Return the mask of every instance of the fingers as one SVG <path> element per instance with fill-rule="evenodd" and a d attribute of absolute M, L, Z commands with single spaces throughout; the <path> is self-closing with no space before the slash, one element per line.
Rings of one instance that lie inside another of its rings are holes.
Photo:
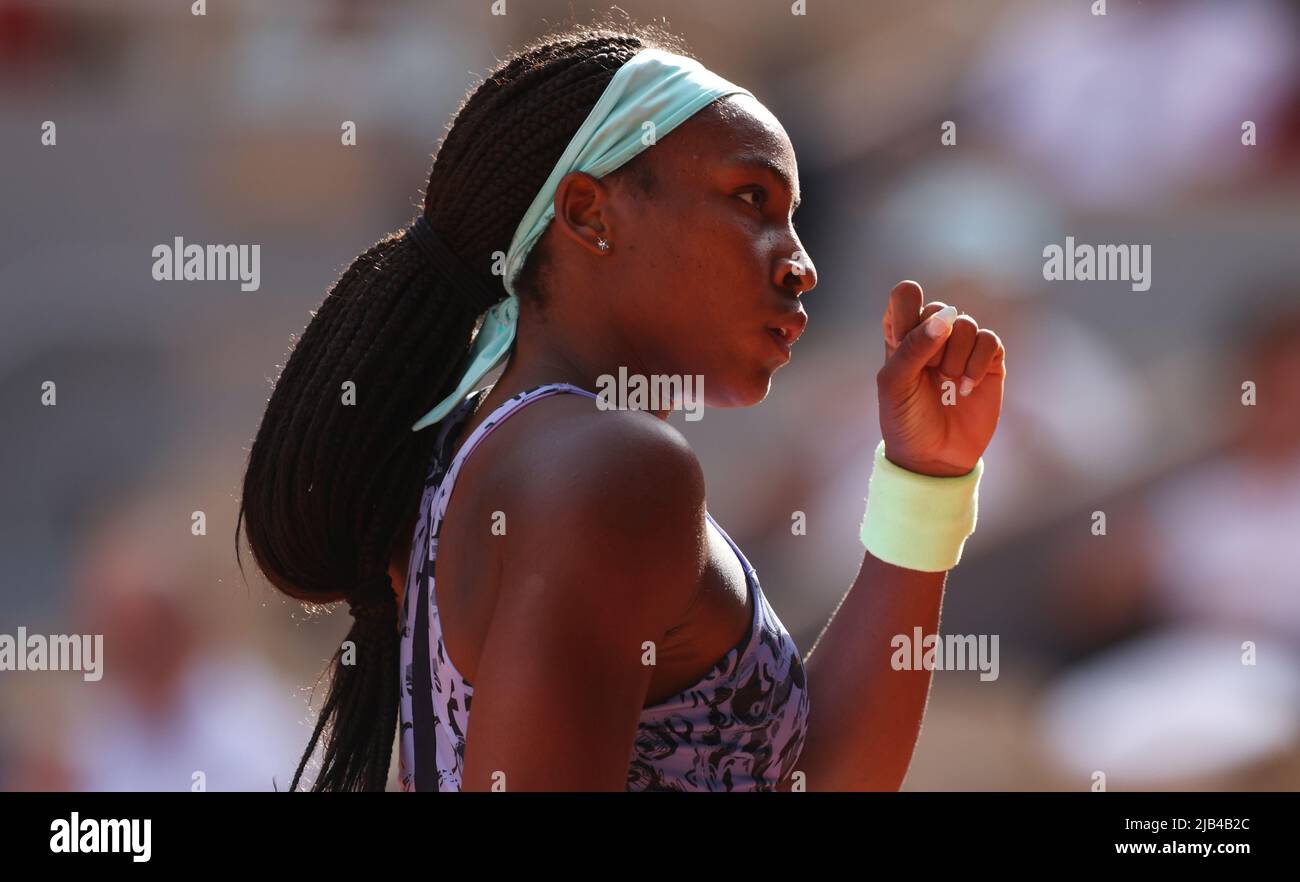
<path fill-rule="evenodd" d="M 920 314 L 920 320 L 924 321 L 934 314 L 947 307 L 948 305 L 940 301 L 932 301 L 924 306 Z M 927 367 L 938 368 L 942 355 L 942 348 L 933 356 L 927 364 Z"/>
<path fill-rule="evenodd" d="M 953 320 L 956 316 L 956 309 L 949 307 L 916 326 L 904 337 L 895 351 L 878 374 L 878 384 L 882 390 L 902 390 L 911 386 L 933 356 L 941 352 L 950 335 Z"/>
<path fill-rule="evenodd" d="M 968 315 L 960 315 L 955 320 L 952 332 L 945 347 L 942 351 L 938 368 L 943 375 L 953 378 L 961 377 L 975 346 L 979 328 L 976 322 Z"/>
<path fill-rule="evenodd" d="M 1001 341 L 993 331 L 980 328 L 974 318 L 968 315 L 955 316 L 955 308 L 938 300 L 924 303 L 922 286 L 911 280 L 903 280 L 892 289 L 882 325 L 886 346 L 886 363 L 879 376 L 883 383 L 915 376 L 923 366 L 936 369 L 944 376 L 959 380 L 960 395 L 968 395 L 988 374 L 1005 374 L 1005 350 Z M 947 327 L 938 327 L 938 336 L 927 335 L 923 326 L 928 318 L 946 309 Z"/>
<path fill-rule="evenodd" d="M 920 284 L 910 280 L 904 280 L 892 289 L 882 327 L 886 342 L 887 357 L 891 355 L 901 342 L 921 321 L 920 309 L 923 301 L 923 294 Z"/>
<path fill-rule="evenodd" d="M 999 337 L 993 331 L 986 329 L 979 329 L 971 353 L 965 365 L 959 389 L 961 395 L 967 395 L 988 375 L 993 372 L 1002 373 L 1005 351 Z"/>

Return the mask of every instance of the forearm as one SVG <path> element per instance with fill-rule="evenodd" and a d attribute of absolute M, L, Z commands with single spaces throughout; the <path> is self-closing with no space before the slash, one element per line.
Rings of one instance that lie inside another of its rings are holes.
<path fill-rule="evenodd" d="M 885 363 L 876 375 L 882 443 L 877 449 L 860 536 L 866 547 L 914 569 L 891 565 L 867 552 L 858 575 L 805 660 L 809 706 L 805 743 L 791 775 L 781 784 L 784 790 L 796 782 L 811 790 L 897 790 L 905 778 L 918 737 L 931 682 L 930 669 L 895 670 L 891 663 L 895 653 L 907 650 L 919 628 L 921 639 L 937 636 L 947 570 L 960 560 L 965 539 L 975 528 L 982 457 L 1000 416 L 1005 378 L 1005 351 L 997 335 L 951 305 L 936 301 L 923 305 L 923 290 L 908 279 L 894 286 L 882 325 L 886 349 Z M 963 377 L 956 399 L 941 393 L 949 379 Z M 902 651 L 891 644 L 900 635 L 906 640 Z"/>
<path fill-rule="evenodd" d="M 916 627 L 925 635 L 937 633 L 946 574 L 902 569 L 866 554 L 856 579 L 805 660 L 809 694 L 808 732 L 796 770 L 804 773 L 807 790 L 897 790 L 904 780 L 917 740 L 931 682 L 930 670 L 894 670 L 890 661 L 896 651 L 890 642 L 900 633 L 911 641 Z"/>

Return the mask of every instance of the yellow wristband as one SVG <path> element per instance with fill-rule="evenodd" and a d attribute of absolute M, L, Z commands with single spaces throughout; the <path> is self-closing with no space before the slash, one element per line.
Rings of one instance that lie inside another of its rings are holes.
<path fill-rule="evenodd" d="M 865 548 L 878 559 L 903 568 L 926 572 L 942 572 L 953 568 L 960 560 L 965 541 L 976 527 L 978 503 L 978 485 L 985 464 L 982 457 L 968 474 L 955 477 L 935 477 L 912 472 L 888 461 L 883 439 L 876 449 L 860 537 Z"/>

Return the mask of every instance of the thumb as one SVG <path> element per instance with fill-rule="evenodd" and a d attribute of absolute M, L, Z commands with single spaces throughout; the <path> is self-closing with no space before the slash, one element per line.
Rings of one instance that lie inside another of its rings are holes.
<path fill-rule="evenodd" d="M 907 382 L 915 378 L 932 358 L 945 345 L 957 316 L 957 307 L 946 306 L 919 324 L 906 335 L 880 372 L 880 379 L 886 383 Z"/>

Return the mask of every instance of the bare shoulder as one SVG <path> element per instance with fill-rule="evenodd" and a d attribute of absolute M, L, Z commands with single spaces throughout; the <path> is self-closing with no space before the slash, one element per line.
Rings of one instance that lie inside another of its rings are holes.
<path fill-rule="evenodd" d="M 535 497 L 554 502 L 557 493 L 570 492 L 578 499 L 607 497 L 612 489 L 652 496 L 657 506 L 703 503 L 705 487 L 702 469 L 686 438 L 674 427 L 646 412 L 597 409 L 593 400 L 569 394 L 537 402 L 513 418 L 500 431 L 509 433 L 493 456 L 493 472 L 514 491 L 509 496 L 522 504 Z"/>
<path fill-rule="evenodd" d="M 466 746 L 463 789 L 489 789 L 495 774 L 508 774 L 512 790 L 622 790 L 626 783 L 628 759 L 654 670 L 644 656 L 686 612 L 700 583 L 708 552 L 703 480 L 697 459 L 681 434 L 649 413 L 598 411 L 590 399 L 565 395 L 541 400 L 514 416 L 488 439 L 495 447 L 485 488 L 500 505 L 505 529 L 500 538 L 496 599 L 474 679 L 474 736 Z"/>
<path fill-rule="evenodd" d="M 511 430 L 493 456 L 492 482 L 510 510 L 504 510 L 508 538 L 504 568 L 522 567 L 536 574 L 544 567 L 569 590 L 603 582 L 608 592 L 614 582 L 625 591 L 653 591 L 669 628 L 693 600 L 708 554 L 704 478 L 698 459 L 680 431 L 645 411 L 600 411 L 590 398 L 566 395 L 542 400 L 513 417 L 501 431 Z"/>

